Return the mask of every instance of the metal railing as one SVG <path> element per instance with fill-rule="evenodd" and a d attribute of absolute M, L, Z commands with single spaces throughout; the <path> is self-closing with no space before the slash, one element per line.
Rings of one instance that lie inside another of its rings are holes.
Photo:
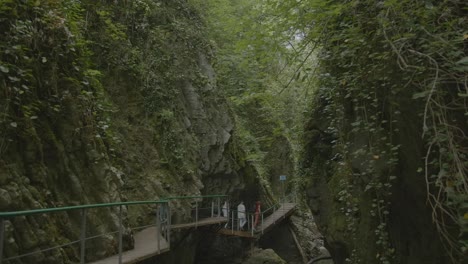
<path fill-rule="evenodd" d="M 228 213 L 229 219 L 224 227 L 230 229 L 231 229 L 232 234 L 236 231 L 245 231 L 251 233 L 252 237 L 256 232 L 264 233 L 264 220 L 269 216 L 279 209 L 283 204 L 288 202 L 292 203 L 296 203 L 297 198 L 295 193 L 292 193 L 287 196 L 281 199 L 268 208 L 258 213 L 258 220 L 257 217 L 257 213 L 253 212 L 242 211 L 245 215 L 245 228 L 240 225 L 241 220 L 238 216 L 239 210 L 238 212 L 237 207 L 233 208 L 228 207 Z"/>
<path fill-rule="evenodd" d="M 213 199 L 217 202 L 212 202 L 210 209 L 212 218 L 216 211 L 220 216 L 220 199 L 227 195 L 208 195 L 206 196 L 186 196 L 168 197 L 155 201 L 137 201 L 95 204 L 50 208 L 9 212 L 0 212 L 0 264 L 46 252 L 72 246 L 78 246 L 79 252 L 79 260 L 81 264 L 86 263 L 86 242 L 90 240 L 105 236 L 117 234 L 118 240 L 118 248 L 119 264 L 122 264 L 123 242 L 124 227 L 123 220 L 123 212 L 128 206 L 145 205 L 156 205 L 155 216 L 155 220 L 153 224 L 139 226 L 130 229 L 137 230 L 155 226 L 157 229 L 157 251 L 161 254 L 161 241 L 164 239 L 170 249 L 171 218 L 170 201 L 191 199 L 196 201 L 196 215 L 195 222 L 197 223 L 199 219 L 199 212 L 202 208 L 198 208 L 198 203 L 204 199 Z M 72 211 L 80 211 L 80 232 L 79 239 L 51 247 L 8 257 L 3 257 L 6 235 L 5 229 L 6 223 L 17 217 L 26 217 L 63 212 L 69 212 Z M 114 208 L 118 207 L 118 230 L 96 235 L 87 236 L 87 212 L 92 209 L 101 208 Z"/>
<path fill-rule="evenodd" d="M 164 198 L 170 200 L 192 200 L 193 207 L 191 210 L 191 223 L 195 223 L 196 227 L 200 219 L 214 217 L 221 217 L 221 198 L 225 198 L 229 196 L 225 195 L 206 195 L 204 196 L 177 196 Z M 211 202 L 207 203 L 201 199 L 211 199 Z"/>
<path fill-rule="evenodd" d="M 232 209 L 234 208 L 229 208 L 227 212 L 229 212 L 227 216 L 228 220 L 224 226 L 224 228 L 232 230 L 231 231 L 233 235 L 235 230 L 236 231 L 241 231 L 250 232 L 252 236 L 253 235 L 255 230 L 254 221 L 254 213 L 241 211 L 244 212 L 246 217 L 244 218 L 240 218 L 238 217 L 239 211 Z M 241 221 L 245 223 L 241 226 Z"/>

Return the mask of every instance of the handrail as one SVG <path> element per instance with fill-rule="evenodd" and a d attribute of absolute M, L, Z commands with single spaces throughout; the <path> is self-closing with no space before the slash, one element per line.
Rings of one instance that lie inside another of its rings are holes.
<path fill-rule="evenodd" d="M 275 204 L 269 207 L 269 208 L 262 211 L 261 212 L 262 214 L 267 212 L 272 209 L 274 210 L 274 209 L 277 205 L 281 205 L 279 203 L 275 203 Z"/>
<path fill-rule="evenodd" d="M 170 200 L 187 199 L 208 198 L 227 197 L 227 195 L 208 195 L 204 196 L 180 196 L 164 197 L 163 199 L 159 200 L 132 201 L 126 202 L 103 203 L 97 204 L 80 205 L 74 206 L 57 207 L 53 208 L 34 209 L 30 210 L 15 211 L 5 212 L 0 212 L 0 218 L 4 218 L 37 214 L 55 212 L 76 210 L 83 209 L 95 208 L 106 207 L 111 207 L 125 205 L 153 204 L 162 203 L 166 203 Z"/>
<path fill-rule="evenodd" d="M 157 236 L 158 242 L 158 253 L 161 253 L 160 242 L 161 236 L 168 241 L 169 246 L 170 248 L 170 239 L 171 219 L 169 203 L 172 200 L 192 199 L 217 198 L 217 208 L 218 216 L 220 213 L 220 197 L 229 197 L 226 195 L 206 195 L 204 196 L 179 196 L 165 197 L 158 200 L 135 201 L 106 203 L 81 205 L 27 210 L 4 212 L 0 212 L 0 264 L 4 261 L 7 261 L 54 249 L 79 243 L 80 245 L 80 263 L 85 264 L 85 244 L 87 240 L 105 235 L 118 233 L 119 244 L 118 253 L 119 258 L 118 263 L 122 263 L 123 242 L 122 241 L 123 230 L 122 215 L 122 207 L 129 205 L 156 204 L 162 204 L 166 209 L 168 211 L 163 218 L 159 210 L 156 211 L 156 225 L 159 231 Z M 5 235 L 5 223 L 10 218 L 40 214 L 59 212 L 70 211 L 73 210 L 81 210 L 81 221 L 80 236 L 79 240 L 74 241 L 64 244 L 7 258 L 3 258 L 3 251 Z M 87 209 L 98 208 L 102 208 L 105 207 L 119 207 L 119 227 L 118 231 L 110 232 L 90 237 L 86 237 L 86 213 Z M 203 209 L 209 209 L 209 207 L 205 208 L 198 208 L 199 201 L 197 199 L 197 215 L 196 220 L 198 223 L 198 210 Z M 214 204 L 212 201 L 211 212 L 212 218 L 214 214 Z M 163 229 L 163 225 L 167 227 Z"/>
<path fill-rule="evenodd" d="M 247 230 L 254 236 L 254 232 L 261 232 L 263 235 L 264 229 L 264 220 L 265 214 L 271 210 L 274 212 L 281 207 L 281 205 L 285 203 L 286 199 L 291 200 L 295 203 L 295 194 L 291 192 L 291 194 L 283 198 L 281 202 L 276 202 L 271 206 L 265 210 L 259 212 L 245 211 L 238 211 L 236 206 L 227 208 L 230 214 L 228 212 L 228 218 L 231 217 L 231 219 L 227 222 L 231 224 L 231 231 L 234 232 L 235 226 L 235 221 L 237 224 L 237 232 L 240 228 L 237 218 L 235 218 L 235 213 L 237 214 L 240 212 L 244 213 L 246 217 L 245 218 L 247 226 Z M 260 225 L 261 229 L 256 229 L 258 223 L 262 223 Z"/>
<path fill-rule="evenodd" d="M 281 206 L 282 202 L 283 204 L 284 202 L 285 201 L 281 202 L 281 197 L 279 202 L 274 202 L 273 205 L 266 209 L 260 212 L 263 214 L 267 212 L 272 209 L 273 209 L 274 211 L 277 206 Z M 295 198 L 295 195 L 297 194 L 293 193 L 291 193 L 283 198 L 286 200 L 286 199 L 288 200 L 292 198 L 294 202 Z"/>
<path fill-rule="evenodd" d="M 120 202 L 110 203 L 94 204 L 84 205 L 70 206 L 50 208 L 38 209 L 18 211 L 0 212 L 0 218 L 12 217 L 29 215 L 45 213 L 65 211 L 94 208 L 107 207 L 111 207 L 125 205 L 149 204 L 163 203 L 167 203 L 169 200 L 157 200 L 153 201 L 142 201 Z"/>
<path fill-rule="evenodd" d="M 227 195 L 205 195 L 201 196 L 176 196 L 164 197 L 163 199 L 169 200 L 184 199 L 188 199 L 205 198 L 215 198 L 226 197 L 230 197 Z"/>

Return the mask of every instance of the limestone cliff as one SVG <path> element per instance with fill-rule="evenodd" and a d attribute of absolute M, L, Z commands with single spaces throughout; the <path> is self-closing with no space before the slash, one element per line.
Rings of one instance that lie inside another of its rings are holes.
<path fill-rule="evenodd" d="M 467 141 L 466 96 L 466 38 L 461 38 L 466 18 L 466 5 L 460 1 L 434 3 L 430 8 L 422 3 L 411 1 L 352 1 L 338 5 L 342 8 L 330 18 L 326 17 L 326 28 L 322 48 L 316 55 L 319 62 L 318 87 L 304 134 L 304 151 L 301 163 L 301 171 L 309 205 L 335 259 L 335 263 L 381 263 L 418 264 L 467 263 L 466 206 L 467 167 L 465 162 Z"/>
<path fill-rule="evenodd" d="M 388 241 L 394 249 L 399 259 L 396 263 L 446 263 L 448 258 L 445 254 L 439 238 L 431 219 L 430 210 L 425 203 L 424 180 L 415 171 L 419 165 L 414 156 L 420 155 L 420 143 L 412 136 L 417 130 L 417 124 L 410 125 L 411 115 L 402 116 L 399 128 L 404 132 L 397 138 L 402 144 L 402 150 L 398 156 L 399 162 L 396 167 L 386 162 L 387 157 L 380 157 L 370 156 L 369 160 L 359 155 L 347 155 L 342 157 L 340 150 L 336 145 L 334 136 L 325 132 L 330 120 L 324 119 L 322 112 L 328 103 L 318 100 L 311 120 L 307 126 L 307 142 L 303 168 L 309 177 L 307 191 L 308 203 L 320 228 L 328 243 L 328 247 L 335 258 L 335 263 L 345 263 L 345 259 L 350 258 L 360 259 L 365 263 L 373 263 L 380 252 L 379 243 L 383 243 L 381 234 L 372 229 L 381 230 L 388 233 Z M 371 176 L 356 177 L 357 173 L 368 170 L 368 166 L 373 166 L 377 171 L 377 176 L 382 177 L 391 170 L 399 174 L 399 179 L 382 187 L 388 187 L 390 197 L 386 200 L 378 201 L 379 193 L 372 192 L 369 186 L 373 184 Z M 363 144 L 373 144 L 365 134 L 352 134 L 350 131 L 349 138 L 353 140 L 349 147 L 356 149 L 362 148 Z M 379 213 L 390 214 L 388 219 L 383 226 L 378 218 Z M 383 206 L 385 202 L 389 211 L 379 211 L 379 206 Z"/>
<path fill-rule="evenodd" d="M 196 13 L 185 0 L 172 1 L 43 1 L 3 1 L 0 5 L 1 22 L 0 53 L 0 107 L 0 210 L 8 211 L 132 200 L 150 200 L 173 195 L 230 194 L 235 198 L 245 188 L 257 189 L 256 170 L 244 160 L 244 154 L 236 139 L 234 118 L 216 83 L 216 77 L 211 65 L 210 43 L 204 39 L 203 26 Z M 79 237 L 79 212 L 16 218 L 6 223 L 7 239 L 5 245 L 5 257 L 75 240 Z M 117 209 L 88 211 L 89 234 L 96 234 L 115 229 L 118 224 Z M 52 251 L 34 256 L 34 263 L 67 263 L 76 259 L 78 252 L 72 248 Z M 92 259 L 111 254 L 116 250 L 116 237 L 107 236 L 97 242 L 90 242 L 88 258 Z M 151 221 L 151 207 L 143 207 L 124 212 L 129 224 Z M 190 204 L 179 203 L 174 210 L 183 218 L 190 213 Z M 132 246 L 129 230 L 125 238 L 127 248 Z M 25 258 L 23 263 L 31 263 L 32 259 Z"/>

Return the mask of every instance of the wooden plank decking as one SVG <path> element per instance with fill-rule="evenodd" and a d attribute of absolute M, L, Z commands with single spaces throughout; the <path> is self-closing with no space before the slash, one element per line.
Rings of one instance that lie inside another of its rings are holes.
<path fill-rule="evenodd" d="M 161 237 L 159 250 L 158 251 L 157 227 L 149 227 L 135 234 L 135 248 L 122 253 L 122 263 L 127 264 L 132 264 L 149 258 L 168 251 L 170 250 L 169 243 L 165 239 Z M 234 231 L 230 229 L 222 228 L 217 232 L 221 234 L 250 238 L 257 238 L 261 235 L 260 231 L 267 232 L 278 223 L 292 214 L 296 205 L 293 203 L 284 203 L 280 208 L 271 215 L 264 219 L 263 223 L 258 226 L 253 237 L 251 231 Z M 195 222 L 171 225 L 171 229 L 179 229 L 197 227 L 209 225 L 226 223 L 229 219 L 225 217 L 213 217 L 201 219 L 196 223 Z M 114 264 L 118 263 L 118 255 L 115 255 L 108 258 L 91 263 L 93 264 Z"/>
<path fill-rule="evenodd" d="M 143 230 L 135 234 L 134 238 L 135 240 L 135 245 L 134 249 L 123 252 L 122 257 L 122 263 L 127 264 L 137 263 L 138 262 L 159 254 L 169 251 L 169 244 L 161 237 L 160 251 L 158 250 L 157 229 L 156 227 L 151 227 Z M 93 264 L 114 264 L 118 263 L 119 258 L 118 254 L 92 263 Z"/>
<path fill-rule="evenodd" d="M 290 216 L 294 212 L 296 204 L 294 203 L 283 203 L 278 210 L 276 210 L 273 214 L 268 217 L 264 219 L 263 224 L 260 224 L 256 229 L 256 230 L 261 231 L 262 229 L 264 233 L 268 231 L 284 219 Z"/>
<path fill-rule="evenodd" d="M 217 233 L 230 236 L 235 236 L 249 238 L 259 238 L 262 234 L 261 232 L 263 227 L 263 233 L 267 232 L 277 224 L 281 222 L 284 219 L 288 217 L 294 212 L 296 204 L 294 203 L 283 203 L 279 209 L 263 220 L 263 226 L 261 223 L 255 230 L 253 236 L 251 231 L 239 231 L 226 228 L 223 228 L 217 231 Z"/>
<path fill-rule="evenodd" d="M 161 241 L 160 250 L 158 250 L 157 231 L 157 227 L 150 227 L 140 231 L 134 235 L 135 243 L 134 249 L 123 252 L 122 257 L 122 264 L 132 264 L 166 252 L 170 250 L 169 244 L 165 239 L 161 237 Z M 217 224 L 226 223 L 228 220 L 228 218 L 222 217 L 214 217 L 210 218 L 201 219 L 196 223 L 191 223 L 177 224 L 171 225 L 171 229 L 179 229 L 203 226 Z M 114 264 L 118 263 L 119 255 L 115 255 L 92 263 L 93 264 Z"/>
<path fill-rule="evenodd" d="M 187 228 L 204 226 L 209 225 L 225 223 L 229 220 L 228 219 L 227 217 L 213 217 L 211 218 L 198 219 L 200 220 L 197 223 L 193 222 L 190 223 L 176 224 L 171 225 L 171 229 L 180 229 Z"/>

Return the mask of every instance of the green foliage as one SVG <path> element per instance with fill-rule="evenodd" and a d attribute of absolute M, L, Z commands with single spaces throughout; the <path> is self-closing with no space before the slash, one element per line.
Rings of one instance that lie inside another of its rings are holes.
<path fill-rule="evenodd" d="M 160 146 L 161 162 L 182 170 L 185 165 L 193 166 L 193 155 L 198 143 L 192 141 L 181 124 L 181 115 L 185 114 L 179 102 L 183 86 L 189 83 L 202 88 L 206 83 L 206 77 L 200 72 L 199 61 L 199 54 L 208 54 L 209 45 L 204 36 L 204 29 L 196 12 L 184 1 L 176 1 L 162 2 L 146 0 L 120 2 L 114 5 L 99 1 L 82 1 L 82 7 L 86 12 L 85 29 L 83 33 L 89 41 L 89 46 L 94 55 L 93 59 L 103 74 L 102 79 L 107 84 L 104 92 L 109 94 L 122 93 L 112 87 L 117 79 L 126 84 L 118 84 L 123 86 L 128 85 L 136 89 L 128 94 L 137 94 L 145 112 L 145 118 L 153 118 L 158 121 L 147 123 L 156 127 L 156 134 L 153 140 L 156 146 Z M 111 130 L 107 130 L 108 138 L 117 140 Z M 109 124 L 104 123 L 100 126 L 108 127 Z"/>
<path fill-rule="evenodd" d="M 0 154 L 6 151 L 9 142 L 13 142 L 16 133 L 26 133 L 40 121 L 45 119 L 54 120 L 65 118 L 68 114 L 65 108 L 70 100 L 76 96 L 84 116 L 83 127 L 94 128 L 96 123 L 95 115 L 101 110 L 95 108 L 96 102 L 99 98 L 98 92 L 101 88 L 99 78 L 100 72 L 92 68 L 88 43 L 81 33 L 83 29 L 83 9 L 74 1 L 65 1 L 61 3 L 54 1 L 1 1 L 0 6 L 0 14 L 3 18 L 0 22 L 0 28 L 3 33 L 0 39 L 1 90 L 2 94 L 0 101 L 1 105 L 0 122 L 1 131 Z"/>
<path fill-rule="evenodd" d="M 294 62 L 286 62 L 292 52 L 285 44 L 283 37 L 275 35 L 274 26 L 271 16 L 266 13 L 265 5 L 260 1 L 239 0 L 235 1 L 219 0 L 194 1 L 207 23 L 216 53 L 216 60 L 215 67 L 217 74 L 217 83 L 229 99 L 238 117 L 238 133 L 245 145 L 249 159 L 257 164 L 260 171 L 269 171 L 264 166 L 268 167 L 266 156 L 280 136 L 285 135 L 294 141 L 294 146 L 297 146 L 302 118 L 301 114 L 305 108 L 307 98 L 303 83 L 295 81 L 286 92 L 283 87 L 289 81 Z"/>
<path fill-rule="evenodd" d="M 120 1 L 114 5 L 103 1 L 52 1 L 1 1 L 0 6 L 0 28 L 4 34 L 0 38 L 0 82 L 2 95 L 0 99 L 0 154 L 6 152 L 9 146 L 16 141 L 15 135 L 20 131 L 27 133 L 40 127 L 42 121 L 50 120 L 56 122 L 66 119 L 76 127 L 76 133 L 83 133 L 96 140 L 104 142 L 112 154 L 121 140 L 114 131 L 111 118 L 116 112 L 115 106 L 107 99 L 107 95 L 122 92 L 107 84 L 115 82 L 114 78 L 131 83 L 139 95 L 147 117 L 154 117 L 158 120 L 154 125 L 158 127 L 156 140 L 164 159 L 178 169 L 182 163 L 193 165 L 193 152 L 198 144 L 187 137 L 185 128 L 181 127 L 182 106 L 175 104 L 181 96 L 181 87 L 189 82 L 198 87 L 205 87 L 207 79 L 200 71 L 199 54 L 209 54 L 209 43 L 204 36 L 204 29 L 196 11 L 184 1 L 161 2 L 148 0 L 130 1 Z M 77 104 L 79 114 L 74 111 Z M 207 100 L 211 94 L 206 92 Z"/>
<path fill-rule="evenodd" d="M 331 123 L 323 132 L 334 137 L 333 150 L 342 161 L 341 165 L 352 169 L 341 190 L 360 200 L 362 191 L 358 187 L 365 183 L 365 192 L 371 194 L 376 208 L 367 211 L 363 210 L 359 215 L 369 214 L 377 220 L 375 228 L 379 250 L 377 258 L 380 263 L 394 262 L 395 251 L 386 231 L 390 206 L 389 201 L 394 183 L 399 180 L 397 170 L 402 163 L 401 145 L 411 143 L 401 141 L 412 128 L 419 125 L 420 133 L 427 145 L 423 168 L 424 175 L 420 174 L 426 185 L 419 188 L 428 190 L 428 200 L 433 209 L 433 219 L 441 235 L 446 241 L 448 252 L 453 252 L 454 261 L 466 252 L 466 235 L 463 227 L 467 225 L 463 217 L 467 206 L 461 202 L 466 197 L 467 175 L 466 155 L 467 137 L 463 131 L 467 131 L 466 120 L 466 47 L 466 5 L 461 1 L 331 1 L 319 0 L 297 1 L 282 1 L 270 0 L 265 2 L 280 17 L 277 24 L 278 34 L 290 40 L 299 35 L 301 39 L 298 45 L 306 57 L 314 49 L 319 63 L 316 71 L 319 101 L 326 106 L 320 114 Z M 458 224 L 458 232 L 454 230 L 449 222 Z M 300 71 L 296 71 L 295 78 L 300 79 Z M 342 211 L 354 210 L 352 206 Z M 366 253 L 359 252 L 353 258 Z M 303 68 L 311 63 L 304 63 Z"/>

